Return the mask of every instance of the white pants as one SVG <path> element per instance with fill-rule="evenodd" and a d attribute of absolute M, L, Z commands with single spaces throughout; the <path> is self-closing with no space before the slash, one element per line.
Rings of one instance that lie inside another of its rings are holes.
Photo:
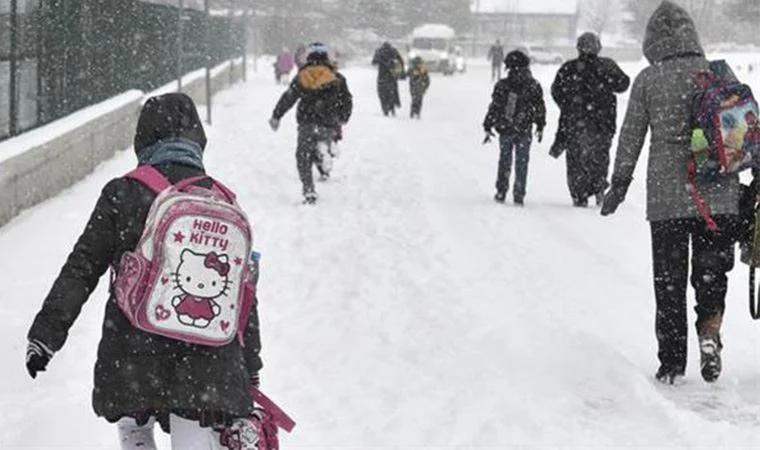
<path fill-rule="evenodd" d="M 222 450 L 219 441 L 219 434 L 210 428 L 201 427 L 198 422 L 184 419 L 171 413 L 170 417 L 171 439 L 171 450 Z M 138 426 L 133 418 L 122 418 L 117 424 L 121 446 L 121 450 L 157 450 L 153 434 L 155 421 L 152 417 L 144 426 Z"/>

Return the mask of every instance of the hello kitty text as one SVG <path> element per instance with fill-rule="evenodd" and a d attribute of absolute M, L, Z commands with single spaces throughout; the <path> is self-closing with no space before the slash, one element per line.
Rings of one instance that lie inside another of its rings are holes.
<path fill-rule="evenodd" d="M 218 248 L 225 252 L 229 246 L 229 239 L 222 237 L 228 233 L 228 226 L 218 221 L 195 219 L 192 226 L 193 230 L 190 236 L 190 242 L 193 243 Z"/>

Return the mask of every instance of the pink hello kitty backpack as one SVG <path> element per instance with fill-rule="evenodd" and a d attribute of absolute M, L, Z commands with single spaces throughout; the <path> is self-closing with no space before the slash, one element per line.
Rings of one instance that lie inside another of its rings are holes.
<path fill-rule="evenodd" d="M 138 168 L 125 176 L 140 182 L 158 194 L 149 211 L 142 236 L 134 252 L 128 252 L 123 255 L 113 285 L 113 291 L 119 307 L 134 326 L 144 331 L 195 344 L 217 346 L 228 344 L 237 336 L 243 346 L 243 333 L 256 297 L 252 269 L 248 260 L 252 246 L 252 231 L 246 215 L 236 202 L 235 196 L 229 189 L 207 176 L 189 178 L 173 185 L 156 169 L 146 165 Z M 200 180 L 212 180 L 212 189 L 194 186 Z"/>

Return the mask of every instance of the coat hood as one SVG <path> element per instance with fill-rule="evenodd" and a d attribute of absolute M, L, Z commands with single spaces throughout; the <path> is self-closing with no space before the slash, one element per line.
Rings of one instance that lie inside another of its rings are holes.
<path fill-rule="evenodd" d="M 581 55 L 592 55 L 596 56 L 601 52 L 602 46 L 600 39 L 597 35 L 591 32 L 586 32 L 579 37 L 577 41 L 576 48 Z"/>
<path fill-rule="evenodd" d="M 194 142 L 204 149 L 207 141 L 203 126 L 194 103 L 190 97 L 182 93 L 171 93 L 149 98 L 143 106 L 138 120 L 134 142 L 134 150 L 139 155 L 145 149 L 159 142 L 178 138 L 182 138 Z"/>
<path fill-rule="evenodd" d="M 681 55 L 704 55 L 695 24 L 685 9 L 668 0 L 662 2 L 649 19 L 646 29 L 643 46 L 643 52 L 648 61 L 652 64 Z"/>

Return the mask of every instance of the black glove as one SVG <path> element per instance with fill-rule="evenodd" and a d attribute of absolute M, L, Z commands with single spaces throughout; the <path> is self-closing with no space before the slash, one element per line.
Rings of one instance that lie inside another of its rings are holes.
<path fill-rule="evenodd" d="M 543 138 L 543 129 L 541 128 L 536 131 L 537 142 L 540 143 L 542 142 Z"/>
<path fill-rule="evenodd" d="M 258 372 L 256 372 L 256 373 L 252 375 L 250 379 L 251 383 L 251 385 L 256 387 L 257 389 L 260 385 L 260 376 Z"/>
<path fill-rule="evenodd" d="M 612 185 L 605 195 L 603 201 L 601 212 L 601 216 L 607 216 L 614 213 L 620 204 L 624 201 L 630 182 L 622 182 L 613 180 Z"/>
<path fill-rule="evenodd" d="M 26 367 L 31 377 L 36 378 L 37 373 L 45 370 L 52 357 L 54 352 L 48 348 L 45 344 L 40 341 L 32 339 L 28 342 L 26 358 Z"/>
<path fill-rule="evenodd" d="M 484 144 L 490 143 L 492 138 L 496 136 L 495 135 L 491 130 L 492 129 L 485 129 L 485 133 L 486 135 L 484 140 L 483 143 Z"/>

